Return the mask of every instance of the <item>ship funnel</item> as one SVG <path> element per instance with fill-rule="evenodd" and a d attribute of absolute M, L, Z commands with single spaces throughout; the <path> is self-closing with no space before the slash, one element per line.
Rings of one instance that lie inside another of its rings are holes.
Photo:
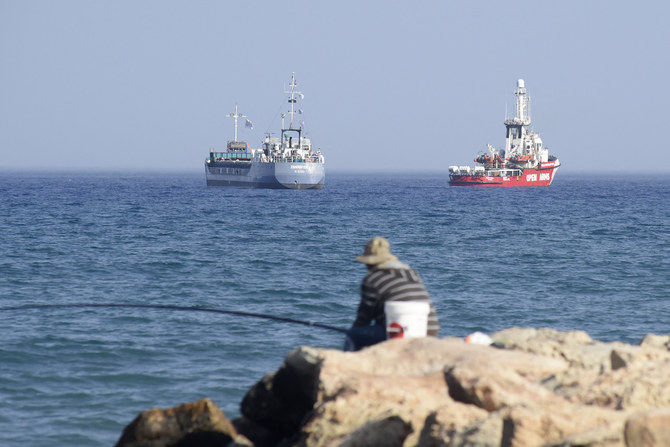
<path fill-rule="evenodd" d="M 523 79 L 518 79 L 517 83 L 517 87 L 520 88 L 525 88 L 525 83 Z"/>

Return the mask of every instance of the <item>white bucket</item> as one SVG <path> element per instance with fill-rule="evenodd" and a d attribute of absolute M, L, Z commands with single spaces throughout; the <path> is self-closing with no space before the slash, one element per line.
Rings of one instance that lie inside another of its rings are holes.
<path fill-rule="evenodd" d="M 399 301 L 385 302 L 385 310 L 387 338 L 414 338 L 425 337 L 427 334 L 427 325 L 430 308 L 429 304 L 425 302 Z"/>

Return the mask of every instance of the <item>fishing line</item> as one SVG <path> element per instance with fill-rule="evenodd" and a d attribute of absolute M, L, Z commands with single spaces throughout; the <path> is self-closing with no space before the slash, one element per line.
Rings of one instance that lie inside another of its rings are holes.
<path fill-rule="evenodd" d="M 338 332 L 345 333 L 346 329 L 336 327 L 315 322 L 264 314 L 241 311 L 211 308 L 178 306 L 174 305 L 129 304 L 101 303 L 73 303 L 69 304 L 29 304 L 17 306 L 4 307 L 0 307 L 0 312 L 11 311 L 52 309 L 81 308 L 118 308 L 141 309 L 150 309 L 199 312 L 205 312 L 265 319 L 314 327 Z"/>

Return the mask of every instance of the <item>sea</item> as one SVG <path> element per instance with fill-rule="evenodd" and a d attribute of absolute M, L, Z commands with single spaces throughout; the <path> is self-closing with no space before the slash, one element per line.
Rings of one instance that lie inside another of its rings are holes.
<path fill-rule="evenodd" d="M 0 446 L 112 446 L 139 412 L 210 398 L 231 419 L 239 417 L 241 400 L 250 387 L 280 366 L 287 353 L 300 346 L 342 349 L 344 329 L 352 325 L 366 268 L 354 260 L 368 239 L 379 235 L 389 239 L 392 251 L 420 273 L 434 301 L 441 324 L 440 337 L 464 337 L 475 331 L 490 333 L 512 327 L 550 328 L 562 331 L 585 331 L 596 341 L 638 344 L 645 334 L 670 334 L 670 175 L 575 174 L 559 172 L 552 186 L 544 188 L 483 188 L 449 187 L 447 174 L 393 174 L 329 173 L 324 190 L 268 190 L 206 187 L 203 173 L 48 173 L 0 172 Z"/>

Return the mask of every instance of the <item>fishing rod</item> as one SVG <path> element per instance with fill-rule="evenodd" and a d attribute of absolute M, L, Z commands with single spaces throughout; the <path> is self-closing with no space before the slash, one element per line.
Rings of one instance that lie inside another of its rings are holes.
<path fill-rule="evenodd" d="M 346 329 L 310 321 L 301 320 L 290 318 L 258 313 L 223 309 L 169 305 L 135 304 L 95 303 L 72 303 L 68 304 L 29 304 L 17 306 L 0 307 L 0 312 L 11 311 L 31 310 L 54 309 L 83 308 L 117 308 L 150 309 L 180 311 L 203 312 L 258 318 L 310 326 L 342 333 L 346 333 Z"/>

